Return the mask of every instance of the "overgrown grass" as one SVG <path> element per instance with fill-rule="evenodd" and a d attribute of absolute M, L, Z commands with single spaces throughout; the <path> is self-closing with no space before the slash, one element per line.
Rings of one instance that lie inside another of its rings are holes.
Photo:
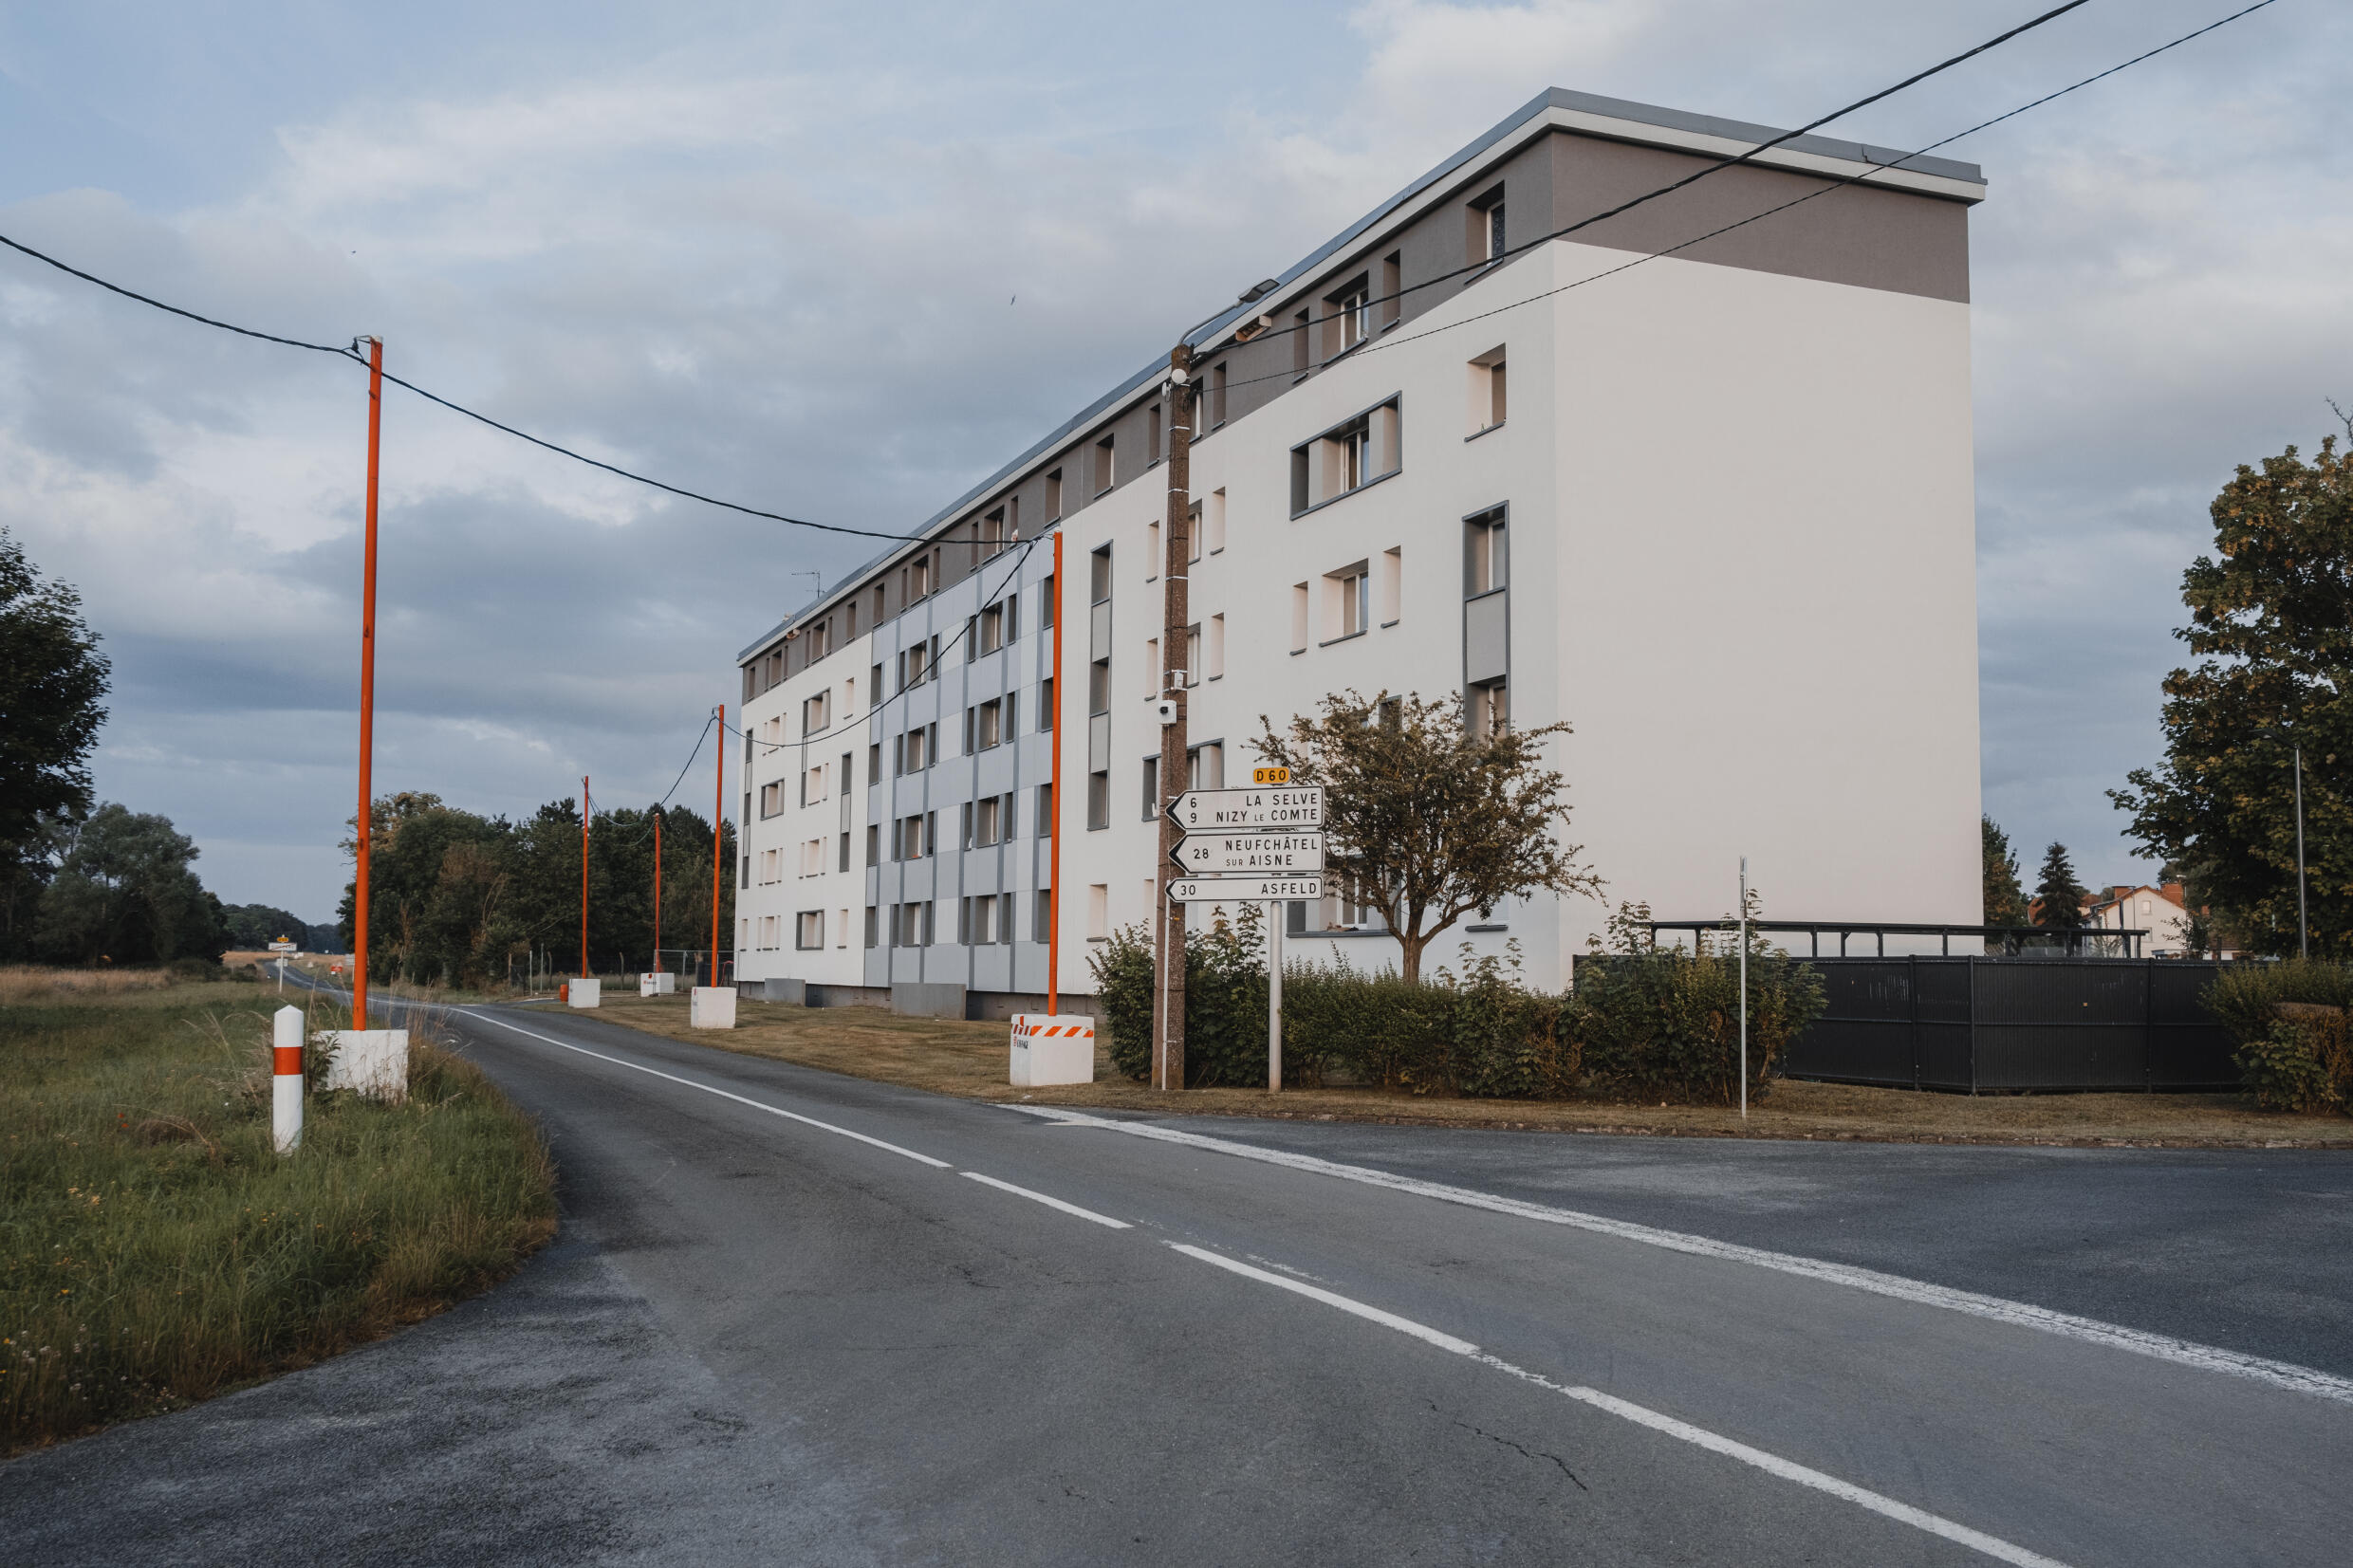
<path fill-rule="evenodd" d="M 300 1152 L 282 1158 L 269 1144 L 269 1015 L 279 1000 L 249 984 L 223 983 L 109 995 L 51 993 L 0 1008 L 0 1445 L 13 1450 L 162 1410 L 314 1359 L 422 1317 L 501 1278 L 553 1233 L 552 1170 L 536 1129 L 471 1065 L 413 1034 L 411 1094 L 402 1105 L 313 1093 Z M 313 1003 L 311 1027 L 342 1026 L 340 1011 Z"/>

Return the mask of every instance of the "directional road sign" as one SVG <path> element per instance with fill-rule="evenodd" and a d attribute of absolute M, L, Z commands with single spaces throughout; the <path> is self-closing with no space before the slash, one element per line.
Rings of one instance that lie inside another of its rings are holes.
<path fill-rule="evenodd" d="M 298 950 L 297 944 L 287 939 L 279 939 L 269 943 L 269 951 L 284 953 L 291 953 Z"/>
<path fill-rule="evenodd" d="M 1319 872 L 1325 869 L 1325 837 L 1321 833 L 1194 833 L 1184 836 L 1170 855 L 1180 871 L 1193 876 L 1294 874 Z"/>
<path fill-rule="evenodd" d="M 1323 877 L 1316 876 L 1234 876 L 1174 878 L 1169 884 L 1170 899 L 1183 903 L 1211 903 L 1321 899 L 1324 890 Z"/>
<path fill-rule="evenodd" d="M 1284 786 L 1185 791 L 1167 807 L 1167 814 L 1187 833 L 1221 831 L 1317 829 L 1324 824 L 1325 797 L 1322 786 Z"/>

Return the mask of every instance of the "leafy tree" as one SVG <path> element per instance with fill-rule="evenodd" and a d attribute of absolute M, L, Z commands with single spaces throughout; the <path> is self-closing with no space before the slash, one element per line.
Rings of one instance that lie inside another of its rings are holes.
<path fill-rule="evenodd" d="M 2184 574 L 2182 595 L 2191 623 L 2176 632 L 2198 660 L 2163 682 L 2165 760 L 2158 768 L 2135 770 L 2110 798 L 2132 817 L 2127 831 L 2150 855 L 2192 868 L 2201 902 L 2251 950 L 2278 953 L 2295 950 L 2297 924 L 2294 749 L 2301 747 L 2312 940 L 2315 954 L 2353 953 L 2353 805 L 2341 787 L 2344 761 L 2353 758 L 2353 453 L 2341 453 L 2332 435 L 2307 464 L 2292 447 L 2256 469 L 2241 465 L 2212 506 L 2216 550 L 2196 560 Z"/>
<path fill-rule="evenodd" d="M 2055 841 L 2048 845 L 2038 877 L 2034 924 L 2052 931 L 2076 931 L 2087 924 L 2083 907 L 2088 891 L 2079 883 L 2065 844 Z"/>
<path fill-rule="evenodd" d="M 1988 816 L 1981 816 L 1983 864 L 1983 923 L 1987 925 L 2023 927 L 2029 923 L 2028 902 L 2020 883 L 2018 863 L 2007 834 Z"/>
<path fill-rule="evenodd" d="M 79 594 L 65 583 L 45 581 L 6 529 L 0 529 L 0 842 L 17 843 L 33 835 L 36 821 L 44 815 L 78 815 L 89 808 L 91 798 L 87 758 L 106 713 L 100 702 L 109 688 L 110 666 L 82 617 Z"/>
<path fill-rule="evenodd" d="M 1353 881 L 1362 901 L 1380 909 L 1400 945 L 1404 979 L 1418 981 L 1424 950 L 1432 940 L 1468 913 L 1489 914 L 1504 899 L 1545 890 L 1599 896 L 1601 878 L 1575 861 L 1582 846 L 1563 843 L 1557 831 L 1566 823 L 1566 779 L 1542 762 L 1544 741 L 1570 730 L 1566 723 L 1477 735 L 1466 725 L 1460 699 L 1380 694 L 1368 701 L 1353 691 L 1325 697 L 1317 715 L 1295 715 L 1283 734 L 1262 714 L 1263 738 L 1254 744 L 1268 764 L 1289 766 L 1297 783 L 1325 787 L 1330 874 Z"/>
<path fill-rule="evenodd" d="M 110 667 L 81 614 L 80 597 L 69 585 L 44 579 L 6 529 L 0 529 L 0 956 L 24 957 L 35 931 L 34 912 L 57 862 L 61 829 L 89 810 L 92 785 L 86 762 L 106 711 L 99 703 L 108 691 Z"/>
<path fill-rule="evenodd" d="M 190 866 L 200 851 L 162 815 L 135 814 L 120 804 L 106 803 L 86 820 L 65 830 L 64 852 L 55 876 L 41 896 L 37 941 L 44 955 L 60 962 L 79 964 L 166 962 L 185 958 L 214 962 L 232 942 L 220 901 L 204 888 Z"/>
<path fill-rule="evenodd" d="M 241 950 L 262 950 L 270 942 L 284 937 L 306 949 L 311 947 L 308 938 L 311 928 L 298 917 L 282 909 L 258 903 L 225 906 L 224 913 L 232 937 L 232 946 Z"/>

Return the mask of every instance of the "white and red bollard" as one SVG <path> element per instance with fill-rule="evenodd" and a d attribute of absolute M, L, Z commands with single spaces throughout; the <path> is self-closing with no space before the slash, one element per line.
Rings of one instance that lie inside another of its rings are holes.
<path fill-rule="evenodd" d="M 290 1005 L 278 1009 L 273 1018 L 273 1140 L 276 1151 L 282 1154 L 292 1153 L 301 1143 L 304 1115 L 304 1045 L 306 1018 L 302 1010 Z"/>

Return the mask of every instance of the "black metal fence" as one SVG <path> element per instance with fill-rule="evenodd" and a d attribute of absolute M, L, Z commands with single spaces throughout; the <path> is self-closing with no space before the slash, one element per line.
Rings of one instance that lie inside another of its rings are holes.
<path fill-rule="evenodd" d="M 1782 1071 L 1793 1078 L 1954 1091 L 2089 1091 L 2228 1089 L 2240 1082 L 2229 1037 L 2197 1001 L 2222 966 L 2207 960 L 1921 957 L 1804 959 L 1822 975 L 1827 995 L 1825 1014 L 1790 1043 Z"/>

